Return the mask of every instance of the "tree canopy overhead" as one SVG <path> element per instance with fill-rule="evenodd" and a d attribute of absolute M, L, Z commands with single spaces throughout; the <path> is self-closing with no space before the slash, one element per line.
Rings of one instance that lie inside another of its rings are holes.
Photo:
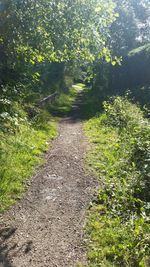
<path fill-rule="evenodd" d="M 5 86 L 10 85 L 13 92 L 15 91 L 12 85 L 18 88 L 19 81 L 19 90 L 24 87 L 28 91 L 33 83 L 36 89 L 40 87 L 35 83 L 39 81 L 43 74 L 48 72 L 45 68 L 50 68 L 48 64 L 53 62 L 71 66 L 93 63 L 106 62 L 115 65 L 121 55 L 126 53 L 131 49 L 136 48 L 140 38 L 144 43 L 148 38 L 148 32 L 147 28 L 148 22 L 148 0 L 129 0 L 125 1 L 117 0 L 61 0 L 0 0 L 0 56 L 1 60 L 0 65 L 0 85 Z M 62 72 L 64 68 L 60 68 Z"/>
<path fill-rule="evenodd" d="M 108 28 L 115 19 L 116 15 L 114 10 L 115 6 L 112 0 L 105 1 L 91 0 L 68 0 L 58 1 L 40 0 L 36 1 L 30 0 L 2 0 L 0 3 L 0 10 L 1 35 L 0 40 L 5 56 L 9 56 L 10 59 L 14 57 L 24 57 L 25 61 L 29 61 L 32 63 L 40 62 L 46 59 L 50 61 L 66 61 L 77 58 L 92 60 L 100 52 L 106 53 L 106 43 L 108 36 Z"/>

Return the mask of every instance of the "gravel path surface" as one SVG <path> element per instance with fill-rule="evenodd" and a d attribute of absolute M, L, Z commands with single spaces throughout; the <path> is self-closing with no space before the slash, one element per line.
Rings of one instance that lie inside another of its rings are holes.
<path fill-rule="evenodd" d="M 77 261 L 86 262 L 85 250 L 83 243 L 83 230 L 85 222 L 85 216 L 87 207 L 91 200 L 95 190 L 96 182 L 93 176 L 85 172 L 84 165 L 84 156 L 87 149 L 87 142 L 83 134 L 81 120 L 75 115 L 79 114 L 78 105 L 74 105 L 74 110 L 70 116 L 65 118 L 60 122 L 59 131 L 59 137 L 53 143 L 52 147 L 46 155 L 46 162 L 44 166 L 40 168 L 36 175 L 31 180 L 31 184 L 21 201 L 20 201 L 0 218 L 0 267 L 69 267 L 76 266 Z"/>

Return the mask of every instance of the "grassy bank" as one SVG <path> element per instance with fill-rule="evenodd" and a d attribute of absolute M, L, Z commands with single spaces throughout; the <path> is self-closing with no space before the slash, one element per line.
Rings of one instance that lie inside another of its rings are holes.
<path fill-rule="evenodd" d="M 43 161 L 42 157 L 40 157 L 48 148 L 48 142 L 55 138 L 57 133 L 57 123 L 46 111 L 42 111 L 32 122 L 27 121 L 19 125 L 15 133 L 1 133 L 1 145 L 0 149 L 1 155 L 0 178 L 0 211 L 7 209 L 10 205 L 14 203 L 17 198 L 21 195 L 25 188 L 25 180 L 31 176 L 34 173 L 35 167 L 42 163 Z"/>
<path fill-rule="evenodd" d="M 139 107 L 129 101 L 125 98 L 118 97 L 108 103 L 104 102 L 104 113 L 85 122 L 85 131 L 90 141 L 93 145 L 93 149 L 88 157 L 88 162 L 91 168 L 95 170 L 100 180 L 100 187 L 97 199 L 90 209 L 90 216 L 87 224 L 88 244 L 88 249 L 89 267 L 106 266 L 126 266 L 135 267 L 142 266 L 148 267 L 150 264 L 149 252 L 150 236 L 149 224 L 150 206 L 150 190 L 149 175 L 150 145 L 149 141 L 150 137 L 150 128 L 148 123 Z"/>

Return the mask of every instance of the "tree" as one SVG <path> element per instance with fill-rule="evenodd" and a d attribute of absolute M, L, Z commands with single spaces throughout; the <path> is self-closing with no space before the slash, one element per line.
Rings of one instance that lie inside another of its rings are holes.
<path fill-rule="evenodd" d="M 116 55 L 123 55 L 127 54 L 127 52 L 133 49 L 150 41 L 150 30 L 149 32 L 150 27 L 149 14 L 150 8 L 150 4 L 148 0 L 122 0 L 124 1 L 116 0 L 113 1 L 116 3 L 116 11 L 117 11 L 119 15 L 115 22 L 112 24 L 110 33 L 111 35 L 111 41 L 110 45 Z"/>

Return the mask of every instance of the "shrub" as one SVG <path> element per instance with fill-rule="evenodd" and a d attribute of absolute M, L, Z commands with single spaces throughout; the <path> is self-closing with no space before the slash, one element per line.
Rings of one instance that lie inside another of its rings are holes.
<path fill-rule="evenodd" d="M 105 101 L 104 104 L 104 110 L 107 116 L 107 123 L 112 126 L 117 127 L 121 130 L 126 129 L 129 131 L 133 130 L 135 127 L 141 125 L 144 121 L 143 116 L 143 112 L 137 105 L 130 102 L 129 101 L 127 98 L 128 97 L 119 97 L 119 96 L 115 98 L 110 99 L 112 100 L 108 102 Z"/>

